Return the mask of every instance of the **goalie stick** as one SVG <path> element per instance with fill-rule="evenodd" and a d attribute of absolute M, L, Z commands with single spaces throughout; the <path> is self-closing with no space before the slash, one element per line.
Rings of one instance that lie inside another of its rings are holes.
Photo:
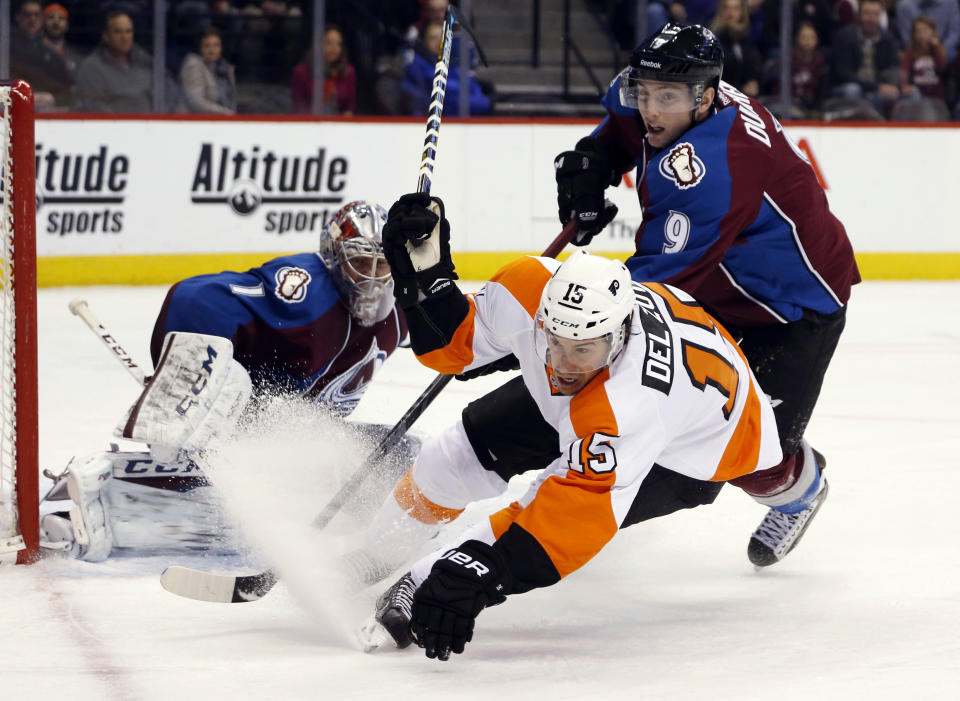
<path fill-rule="evenodd" d="M 81 319 L 112 353 L 115 358 L 122 364 L 141 387 L 145 384 L 147 377 L 142 369 L 123 348 L 114 337 L 91 312 L 87 301 L 81 298 L 75 298 L 67 305 L 70 311 Z"/>

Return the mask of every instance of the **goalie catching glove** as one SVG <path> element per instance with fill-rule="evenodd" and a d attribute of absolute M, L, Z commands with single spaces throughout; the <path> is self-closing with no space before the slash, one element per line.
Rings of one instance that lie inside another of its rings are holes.
<path fill-rule="evenodd" d="M 557 183 L 559 218 L 562 224 L 566 225 L 572 217 L 576 216 L 578 231 L 572 243 L 578 246 L 585 246 L 616 216 L 618 209 L 614 204 L 604 199 L 604 192 L 607 186 L 619 183 L 620 177 L 610 165 L 610 159 L 596 138 L 586 137 L 577 142 L 575 150 L 562 152 L 555 159 L 555 174 Z"/>
<path fill-rule="evenodd" d="M 395 284 L 394 294 L 400 307 L 406 309 L 427 298 L 436 296 L 455 288 L 452 281 L 457 279 L 450 251 L 450 226 L 444 215 L 444 205 L 440 199 L 424 193 L 404 194 L 390 209 L 382 232 L 384 253 L 390 265 Z"/>
<path fill-rule="evenodd" d="M 184 332 L 171 332 L 166 335 L 154 376 L 145 386 L 139 398 L 127 413 L 115 431 L 117 436 L 150 444 L 151 448 L 192 452 L 202 450 L 219 433 L 233 427 L 252 394 L 251 380 L 245 368 L 232 358 L 233 346 L 230 340 L 222 337 Z"/>
<path fill-rule="evenodd" d="M 412 603 L 410 629 L 414 640 L 424 650 L 427 657 L 447 661 L 451 653 L 463 653 L 466 643 L 472 640 L 475 619 L 485 607 L 502 603 L 509 592 L 511 579 L 505 560 L 493 547 L 477 540 L 471 540 L 448 552 L 435 562 L 429 575 L 416 591 Z"/>

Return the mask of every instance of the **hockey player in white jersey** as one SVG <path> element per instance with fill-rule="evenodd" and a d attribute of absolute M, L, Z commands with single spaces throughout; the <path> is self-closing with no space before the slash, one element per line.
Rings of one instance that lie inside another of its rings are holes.
<path fill-rule="evenodd" d="M 545 422 L 517 427 L 519 434 L 540 434 L 540 451 L 551 458 L 522 498 L 471 528 L 465 538 L 420 560 L 379 598 L 375 619 L 362 631 L 369 649 L 391 640 L 401 648 L 415 641 L 429 656 L 444 659 L 465 649 L 479 611 L 512 595 L 553 584 L 584 565 L 626 526 L 712 500 L 717 491 L 705 488 L 701 497 L 690 486 L 716 484 L 778 465 L 782 457 L 773 411 L 733 338 L 686 293 L 664 284 L 633 284 L 623 263 L 577 251 L 565 262 L 526 256 L 504 267 L 476 295 L 462 295 L 452 282 L 455 276 L 449 250 L 449 229 L 439 199 L 407 194 L 392 208 L 383 243 L 396 280 L 397 297 L 407 316 L 413 348 L 421 362 L 442 373 L 466 372 L 512 353 L 518 358 L 523 381 Z M 501 494 L 524 456 L 511 455 L 511 443 L 491 439 L 482 446 L 472 444 L 461 421 L 425 444 L 411 471 L 402 478 L 373 521 L 364 556 L 385 571 L 400 564 L 471 502 Z M 804 487 L 774 501 L 808 503 L 820 490 L 820 474 L 810 469 Z M 480 447 L 504 462 L 504 469 L 488 469 L 476 458 Z"/>

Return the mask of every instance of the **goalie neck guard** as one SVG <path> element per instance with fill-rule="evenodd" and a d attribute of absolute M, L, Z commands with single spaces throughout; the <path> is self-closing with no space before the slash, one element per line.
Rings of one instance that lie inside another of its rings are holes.
<path fill-rule="evenodd" d="M 382 229 L 387 217 L 386 209 L 375 202 L 358 200 L 349 203 L 336 212 L 321 233 L 319 255 L 332 275 L 343 302 L 352 316 L 363 326 L 370 326 L 386 318 L 394 306 L 392 276 L 382 248 Z"/>
<path fill-rule="evenodd" d="M 629 271 L 621 262 L 587 253 L 579 248 L 559 267 L 542 292 L 535 323 L 535 342 L 538 355 L 545 364 L 556 372 L 571 373 L 588 373 L 602 368 L 613 362 L 624 346 L 626 334 L 635 304 Z"/>

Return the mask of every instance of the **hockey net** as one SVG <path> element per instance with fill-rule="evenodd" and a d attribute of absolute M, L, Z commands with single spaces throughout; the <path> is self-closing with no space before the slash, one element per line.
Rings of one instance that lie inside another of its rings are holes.
<path fill-rule="evenodd" d="M 31 87 L 24 80 L 0 84 L 0 111 L 2 115 L 2 158 L 0 162 L 0 194 L 2 198 L 0 264 L 0 564 L 29 562 L 36 557 L 38 545 L 38 421 L 37 398 L 35 208 L 36 201 L 35 182 L 33 98 Z"/>

